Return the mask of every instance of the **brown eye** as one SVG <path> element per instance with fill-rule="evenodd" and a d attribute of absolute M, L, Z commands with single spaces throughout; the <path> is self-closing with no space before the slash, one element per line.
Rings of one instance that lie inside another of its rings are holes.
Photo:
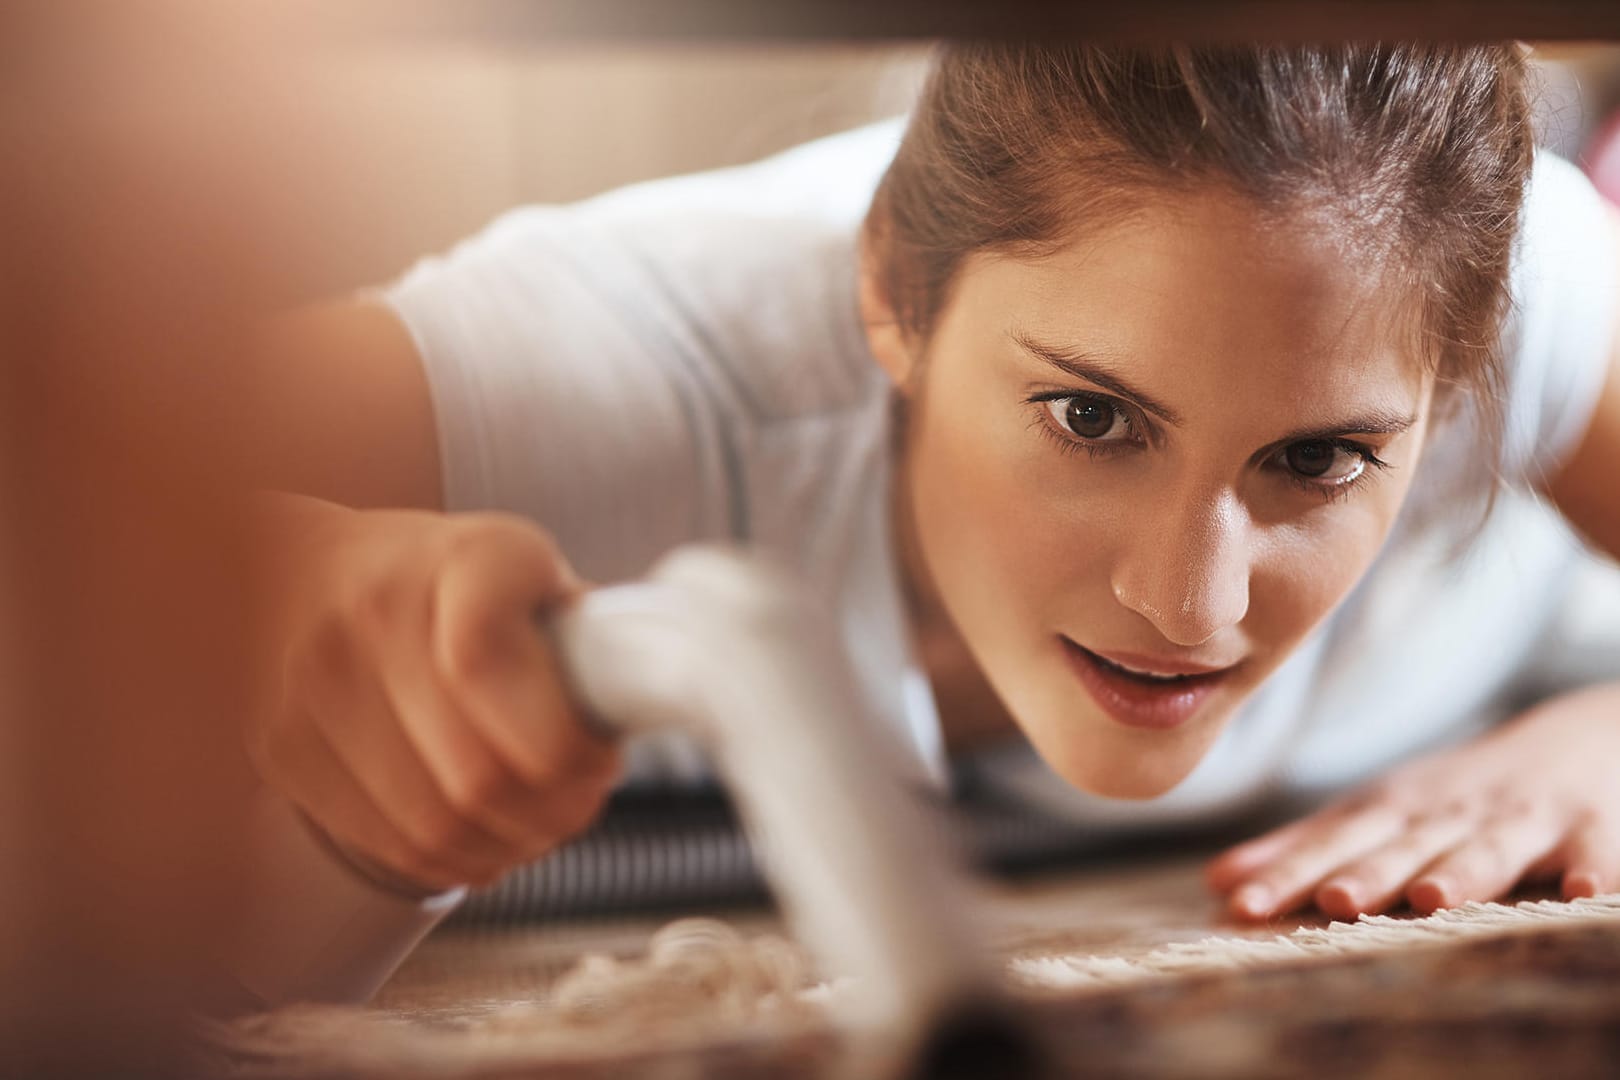
<path fill-rule="evenodd" d="M 1338 448 L 1324 441 L 1312 441 L 1295 444 L 1287 448 L 1286 456 L 1289 466 L 1296 472 L 1306 476 L 1315 477 L 1324 476 L 1332 465 Z"/>
<path fill-rule="evenodd" d="M 1128 434 L 1129 426 L 1125 416 L 1116 408 L 1107 402 L 1099 399 L 1079 397 L 1070 397 L 1049 402 L 1049 409 L 1060 425 L 1078 437 L 1090 440 L 1102 440 L 1113 434 L 1117 437 L 1123 437 Z"/>
<path fill-rule="evenodd" d="M 1297 474 L 1306 478 L 1326 480 L 1333 483 L 1342 483 L 1355 478 L 1365 469 L 1366 460 L 1336 443 L 1325 440 L 1310 440 L 1287 446 L 1283 456 L 1288 467 Z"/>

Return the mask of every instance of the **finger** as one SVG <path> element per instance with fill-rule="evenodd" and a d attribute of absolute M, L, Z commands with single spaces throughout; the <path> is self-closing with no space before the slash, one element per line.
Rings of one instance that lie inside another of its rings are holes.
<path fill-rule="evenodd" d="M 1568 824 L 1546 810 L 1499 814 L 1470 837 L 1423 869 L 1405 892 L 1414 910 L 1425 914 L 1471 900 L 1491 900 L 1510 892 L 1530 867 L 1556 849 L 1567 831 Z"/>
<path fill-rule="evenodd" d="M 617 769 L 579 770 L 566 782 L 531 785 L 505 760 L 477 726 L 470 721 L 439 682 L 432 666 L 425 610 L 404 625 L 378 658 L 384 689 L 403 728 L 448 804 L 512 846 L 520 858 L 534 858 L 574 832 L 576 815 L 568 812 L 568 800 L 587 802 L 589 811 L 599 807 L 616 775 Z"/>
<path fill-rule="evenodd" d="M 535 854 L 535 858 L 585 831 L 601 813 L 612 791 L 613 783 L 604 783 L 596 777 L 587 777 L 564 785 L 549 793 L 537 811 L 537 817 L 546 823 L 543 846 Z"/>
<path fill-rule="evenodd" d="M 1335 870 L 1315 892 L 1314 901 L 1323 912 L 1336 919 L 1351 920 L 1362 914 L 1379 914 L 1397 903 L 1412 879 L 1435 859 L 1466 839 L 1474 821 L 1473 816 L 1459 812 L 1450 812 L 1419 819 L 1400 834 L 1375 850 Z"/>
<path fill-rule="evenodd" d="M 322 634 L 304 654 L 298 681 L 302 695 L 300 703 L 354 783 L 418 851 L 442 858 L 454 850 L 456 860 L 483 878 L 515 859 L 511 846 L 464 817 L 446 798 L 416 748 L 406 736 L 376 673 L 347 632 L 333 628 Z"/>
<path fill-rule="evenodd" d="M 1566 846 L 1567 864 L 1562 883 L 1562 896 L 1566 900 L 1620 891 L 1620 831 L 1610 824 L 1594 818 L 1584 821 L 1573 830 Z"/>
<path fill-rule="evenodd" d="M 527 783 L 539 787 L 579 774 L 595 775 L 616 770 L 617 755 L 611 743 L 589 734 L 566 694 L 556 658 L 532 621 L 535 608 L 556 605 L 577 591 L 576 581 L 547 537 L 531 527 L 495 523 L 481 529 L 476 556 L 453 560 L 446 568 L 436 589 L 432 655 L 441 684 L 465 712 L 466 717 Z"/>
<path fill-rule="evenodd" d="M 471 881 L 476 869 L 419 852 L 353 780 L 350 773 L 311 721 L 305 721 L 286 736 L 265 745 L 265 760 L 290 799 L 323 830 L 343 845 L 360 851 L 391 872 L 434 891 L 442 891 Z"/>
<path fill-rule="evenodd" d="M 1290 850 L 1303 839 L 1340 817 L 1343 810 L 1335 807 L 1299 819 L 1230 848 L 1205 865 L 1205 879 L 1210 888 L 1219 893 L 1228 893 L 1263 867 Z"/>
<path fill-rule="evenodd" d="M 1292 850 L 1280 857 L 1232 893 L 1228 907 L 1237 918 L 1260 919 L 1291 912 L 1309 900 L 1319 883 L 1335 869 L 1398 836 L 1407 819 L 1406 814 L 1385 803 L 1324 820 L 1308 836 L 1302 837 Z"/>

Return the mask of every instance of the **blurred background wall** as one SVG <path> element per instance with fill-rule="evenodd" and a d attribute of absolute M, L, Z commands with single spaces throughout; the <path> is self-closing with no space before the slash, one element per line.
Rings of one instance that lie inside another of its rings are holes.
<path fill-rule="evenodd" d="M 923 77 L 928 49 L 918 45 L 737 44 L 588 44 L 557 48 L 396 42 L 359 51 L 344 59 L 343 111 L 370 119 L 364 183 L 371 188 L 366 214 L 387 214 L 387 227 L 355 227 L 338 259 L 344 269 L 334 283 L 352 287 L 390 277 L 419 255 L 444 248 L 507 208 L 527 202 L 570 201 L 632 181 L 748 161 L 812 138 L 906 111 Z M 1567 156 L 1578 156 L 1602 118 L 1620 104 L 1620 47 L 1556 44 L 1536 48 L 1544 73 L 1540 94 L 1542 141 Z M 331 107 L 313 99 L 309 108 Z"/>
<path fill-rule="evenodd" d="M 388 180 L 386 195 L 409 206 L 391 228 L 353 261 L 352 270 L 371 280 L 397 272 L 415 255 L 443 248 L 504 209 L 525 202 L 571 201 L 630 181 L 744 162 L 822 135 L 906 111 L 922 77 L 927 50 L 916 46 L 757 45 L 595 46 L 503 52 L 491 48 L 411 45 L 376 49 L 348 65 L 349 108 L 376 116 L 375 166 Z"/>

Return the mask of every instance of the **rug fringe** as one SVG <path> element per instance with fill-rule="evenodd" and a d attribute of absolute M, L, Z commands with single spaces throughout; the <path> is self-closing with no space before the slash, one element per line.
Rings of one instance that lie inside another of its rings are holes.
<path fill-rule="evenodd" d="M 1153 977 L 1249 969 L 1294 960 L 1353 956 L 1542 928 L 1546 926 L 1612 922 L 1620 923 L 1620 893 L 1571 901 L 1539 900 L 1513 904 L 1470 902 L 1420 918 L 1398 918 L 1382 915 L 1364 915 L 1356 922 L 1335 922 L 1324 928 L 1307 927 L 1267 940 L 1211 936 L 1196 942 L 1172 943 L 1139 958 L 1064 955 L 1018 958 L 1009 963 L 1009 974 L 1018 985 L 1037 990 L 1119 985 Z"/>

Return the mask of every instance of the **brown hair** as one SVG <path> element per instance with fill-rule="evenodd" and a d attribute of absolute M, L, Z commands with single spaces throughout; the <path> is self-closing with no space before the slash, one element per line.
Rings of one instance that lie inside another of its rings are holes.
<path fill-rule="evenodd" d="M 1386 256 L 1408 291 L 1424 356 L 1445 386 L 1472 388 L 1484 437 L 1499 446 L 1502 418 L 1500 323 L 1508 302 L 1508 270 L 1533 152 L 1524 60 L 1516 45 L 1390 44 L 1123 48 L 1080 44 L 951 44 L 941 49 L 893 162 L 877 190 L 865 228 L 878 280 L 906 333 L 926 343 L 964 258 L 980 250 L 1037 256 L 1066 242 L 1070 230 L 1127 210 L 1145 195 L 1214 183 L 1271 210 L 1325 213 L 1360 249 Z"/>

